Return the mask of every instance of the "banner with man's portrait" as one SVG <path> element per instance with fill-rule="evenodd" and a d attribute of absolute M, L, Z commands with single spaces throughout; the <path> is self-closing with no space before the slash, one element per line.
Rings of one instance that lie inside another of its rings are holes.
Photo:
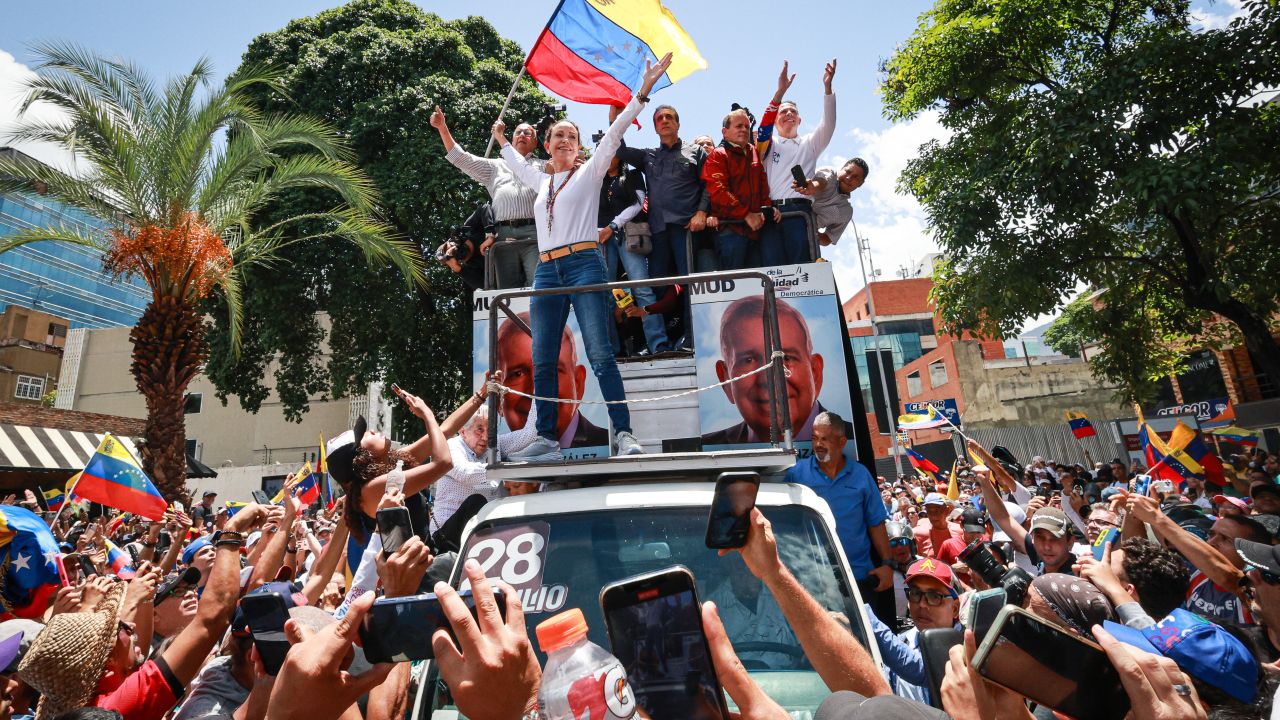
<path fill-rule="evenodd" d="M 834 412 L 847 421 L 853 421 L 843 344 L 845 329 L 830 263 L 823 262 L 761 269 L 774 279 L 781 346 L 789 376 L 786 381 L 793 440 L 802 458 L 810 453 L 813 419 L 824 410 Z M 696 337 L 695 357 L 698 386 L 705 387 L 741 375 L 769 361 L 764 339 L 764 292 L 758 280 L 720 280 L 695 284 L 689 289 Z M 698 396 L 704 450 L 767 447 L 770 436 L 770 405 L 767 370 Z M 857 455 L 852 436 L 845 452 L 852 459 Z"/>
<path fill-rule="evenodd" d="M 571 312 L 562 338 L 557 370 L 558 397 L 579 402 L 559 403 L 556 429 L 565 458 L 606 457 L 609 453 L 608 416 L 606 406 L 599 404 L 578 404 L 584 400 L 603 400 L 599 384 L 587 361 L 584 344 L 575 315 Z M 495 370 L 503 370 L 506 386 L 533 395 L 532 338 L 506 315 L 498 312 L 498 350 Z M 489 299 L 499 291 L 476 291 L 473 300 L 473 388 L 479 389 L 489 364 Z M 498 432 L 523 429 L 530 412 L 533 401 L 510 393 L 503 400 Z M 529 297 L 518 297 L 510 301 L 511 311 L 529 325 Z"/>

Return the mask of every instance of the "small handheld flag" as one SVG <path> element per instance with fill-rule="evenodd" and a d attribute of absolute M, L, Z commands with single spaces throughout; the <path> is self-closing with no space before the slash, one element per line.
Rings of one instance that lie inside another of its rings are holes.
<path fill-rule="evenodd" d="M 133 513 L 155 522 L 163 519 L 167 504 L 152 482 L 143 471 L 128 449 L 110 434 L 106 434 L 73 487 L 76 496 L 110 507 Z"/>
<path fill-rule="evenodd" d="M 132 579 L 136 574 L 129 562 L 129 555 L 108 539 L 106 539 L 107 561 L 113 572 L 116 576 L 124 580 Z"/>
<path fill-rule="evenodd" d="M 248 505 L 247 502 L 228 501 L 225 506 L 227 516 L 230 517 L 235 515 L 239 510 Z"/>
<path fill-rule="evenodd" d="M 60 488 L 56 487 L 50 490 L 42 491 L 42 494 L 45 499 L 48 510 L 55 512 L 60 509 L 64 502 L 66 497 L 64 491 Z"/>
<path fill-rule="evenodd" d="M 905 448 L 908 459 L 913 468 L 931 473 L 936 473 L 940 472 L 940 468 L 931 461 L 921 455 L 913 449 L 909 448 Z"/>
<path fill-rule="evenodd" d="M 1227 426 L 1211 430 L 1210 433 L 1222 440 L 1249 447 L 1256 447 L 1259 442 L 1259 432 L 1235 426 Z"/>
<path fill-rule="evenodd" d="M 657 0 L 562 0 L 535 43 L 524 65 L 528 74 L 555 94 L 574 101 L 592 104 L 626 105 L 642 81 L 647 60 L 654 62 L 668 52 L 672 53 L 672 62 L 665 75 L 654 84 L 653 92 L 666 87 L 707 65 L 694 43 L 670 12 Z"/>
<path fill-rule="evenodd" d="M 1096 430 L 1083 412 L 1073 411 L 1066 411 L 1066 417 L 1067 421 L 1074 436 L 1079 440 L 1097 435 Z"/>

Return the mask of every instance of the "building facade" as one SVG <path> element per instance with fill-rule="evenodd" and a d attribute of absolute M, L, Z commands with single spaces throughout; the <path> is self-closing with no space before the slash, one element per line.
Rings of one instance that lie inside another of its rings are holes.
<path fill-rule="evenodd" d="M 0 315 L 0 400 L 28 404 L 40 404 L 47 393 L 57 387 L 69 323 L 68 319 L 16 305 L 8 305 Z"/>
<path fill-rule="evenodd" d="M 98 328 L 134 325 L 152 295 L 140 280 L 114 279 L 103 271 L 101 254 L 90 248 L 55 242 L 37 242 L 0 254 L 0 310 L 9 305 L 19 305 L 67 318 L 71 327 Z M 103 233 L 107 230 L 101 221 L 37 193 L 0 193 L 0 239 L 23 229 L 41 227 L 64 227 L 91 236 Z M 0 146 L 0 153 L 21 155 L 20 151 Z"/>

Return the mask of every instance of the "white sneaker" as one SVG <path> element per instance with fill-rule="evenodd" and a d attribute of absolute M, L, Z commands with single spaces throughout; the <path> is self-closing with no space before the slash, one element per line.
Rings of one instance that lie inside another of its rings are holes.
<path fill-rule="evenodd" d="M 532 443 L 520 450 L 508 454 L 506 460 L 518 462 L 523 461 L 539 462 L 559 461 L 564 459 L 558 442 L 538 436 Z"/>
<path fill-rule="evenodd" d="M 620 431 L 615 434 L 616 456 L 626 456 L 644 454 L 644 449 L 632 433 L 625 431 Z"/>

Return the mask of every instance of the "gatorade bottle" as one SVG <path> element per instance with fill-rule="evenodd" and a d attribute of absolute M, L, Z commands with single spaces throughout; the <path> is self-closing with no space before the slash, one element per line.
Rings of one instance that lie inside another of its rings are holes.
<path fill-rule="evenodd" d="M 636 700 L 620 661 L 605 650 L 587 639 L 588 626 L 581 610 L 574 608 L 554 616 L 536 626 L 535 630 L 540 648 L 549 656 L 544 669 L 538 698 L 540 717 L 546 720 L 616 720 L 632 720 L 636 717 Z"/>

